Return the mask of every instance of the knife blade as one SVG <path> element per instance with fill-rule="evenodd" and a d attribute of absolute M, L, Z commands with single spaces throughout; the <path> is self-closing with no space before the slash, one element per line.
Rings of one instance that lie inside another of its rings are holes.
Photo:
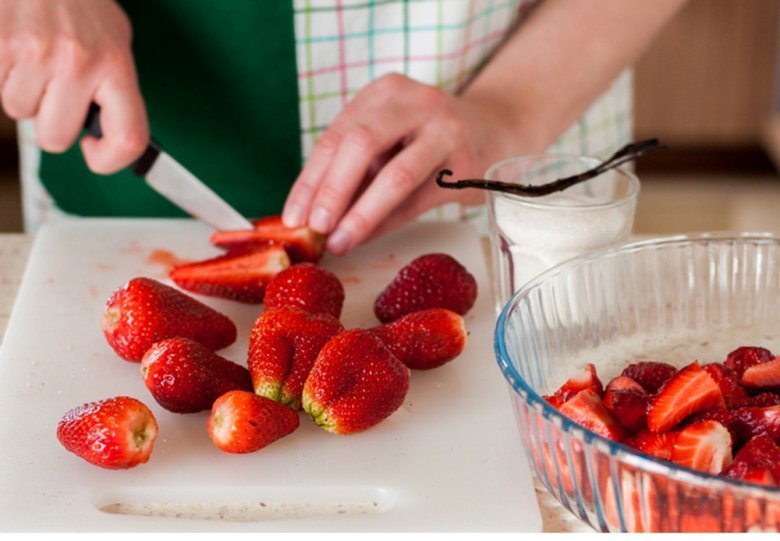
<path fill-rule="evenodd" d="M 234 230 L 253 229 L 253 225 L 205 184 L 161 148 L 155 140 L 151 139 L 142 156 L 129 167 L 133 173 L 144 178 L 149 186 L 173 203 L 194 217 L 210 225 L 218 230 Z M 84 126 L 89 133 L 99 138 L 103 135 L 100 123 L 100 106 L 92 102 Z"/>

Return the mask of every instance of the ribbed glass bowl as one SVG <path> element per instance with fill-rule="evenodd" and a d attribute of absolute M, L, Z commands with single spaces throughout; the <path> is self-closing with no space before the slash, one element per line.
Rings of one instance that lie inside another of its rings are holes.
<path fill-rule="evenodd" d="M 496 326 L 495 347 L 499 365 L 508 382 L 523 447 L 536 476 L 567 509 L 599 531 L 651 531 L 677 532 L 694 531 L 736 532 L 780 529 L 780 489 L 748 484 L 676 466 L 601 437 L 567 419 L 541 397 L 550 394 L 586 363 L 594 363 L 604 384 L 630 363 L 643 359 L 667 362 L 681 367 L 693 361 L 722 363 L 729 352 L 743 345 L 758 345 L 780 354 L 780 238 L 762 234 L 712 233 L 658 239 L 623 245 L 609 251 L 571 260 L 542 274 L 518 291 L 503 309 Z"/>

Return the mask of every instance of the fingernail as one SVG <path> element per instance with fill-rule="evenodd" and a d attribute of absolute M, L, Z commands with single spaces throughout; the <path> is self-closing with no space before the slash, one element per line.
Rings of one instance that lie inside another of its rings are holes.
<path fill-rule="evenodd" d="M 284 211 L 282 218 L 284 225 L 289 228 L 295 228 L 304 225 L 305 221 L 302 206 L 293 203 L 287 206 Z"/>
<path fill-rule="evenodd" d="M 333 227 L 333 220 L 329 211 L 321 207 L 318 207 L 313 211 L 309 221 L 309 226 L 317 232 L 325 234 L 329 233 Z"/>
<path fill-rule="evenodd" d="M 335 232 L 328 237 L 327 246 L 329 251 L 335 254 L 340 254 L 346 252 L 350 245 L 351 240 L 348 234 L 338 228 Z"/>

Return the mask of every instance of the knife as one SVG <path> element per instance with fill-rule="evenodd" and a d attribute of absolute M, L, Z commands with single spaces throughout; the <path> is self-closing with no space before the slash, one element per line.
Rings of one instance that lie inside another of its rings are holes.
<path fill-rule="evenodd" d="M 129 166 L 133 173 L 144 178 L 149 186 L 173 203 L 194 217 L 207 223 L 218 230 L 236 230 L 253 229 L 253 225 L 213 191 L 163 150 L 153 138 L 149 143 L 141 157 Z M 94 137 L 101 138 L 103 134 L 100 122 L 100 106 L 93 102 L 90 106 L 84 128 Z"/>

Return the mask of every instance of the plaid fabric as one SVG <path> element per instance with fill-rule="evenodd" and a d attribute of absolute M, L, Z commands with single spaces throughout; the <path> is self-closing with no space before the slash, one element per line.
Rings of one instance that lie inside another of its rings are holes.
<path fill-rule="evenodd" d="M 295 23 L 303 159 L 309 154 L 317 138 L 356 93 L 369 82 L 389 72 L 399 72 L 418 80 L 454 92 L 470 79 L 538 0 L 293 0 Z M 551 147 L 550 151 L 599 156 L 607 154 L 631 138 L 631 74 L 627 72 L 617 79 L 609 90 Z M 36 224 L 62 215 L 42 186 L 38 177 L 39 152 L 34 144 L 33 125 L 22 121 L 19 131 L 20 137 L 24 209 L 27 230 L 33 230 Z M 429 212 L 421 219 L 475 219 L 481 229 L 486 228 L 483 209 L 464 209 L 454 203 Z"/>

